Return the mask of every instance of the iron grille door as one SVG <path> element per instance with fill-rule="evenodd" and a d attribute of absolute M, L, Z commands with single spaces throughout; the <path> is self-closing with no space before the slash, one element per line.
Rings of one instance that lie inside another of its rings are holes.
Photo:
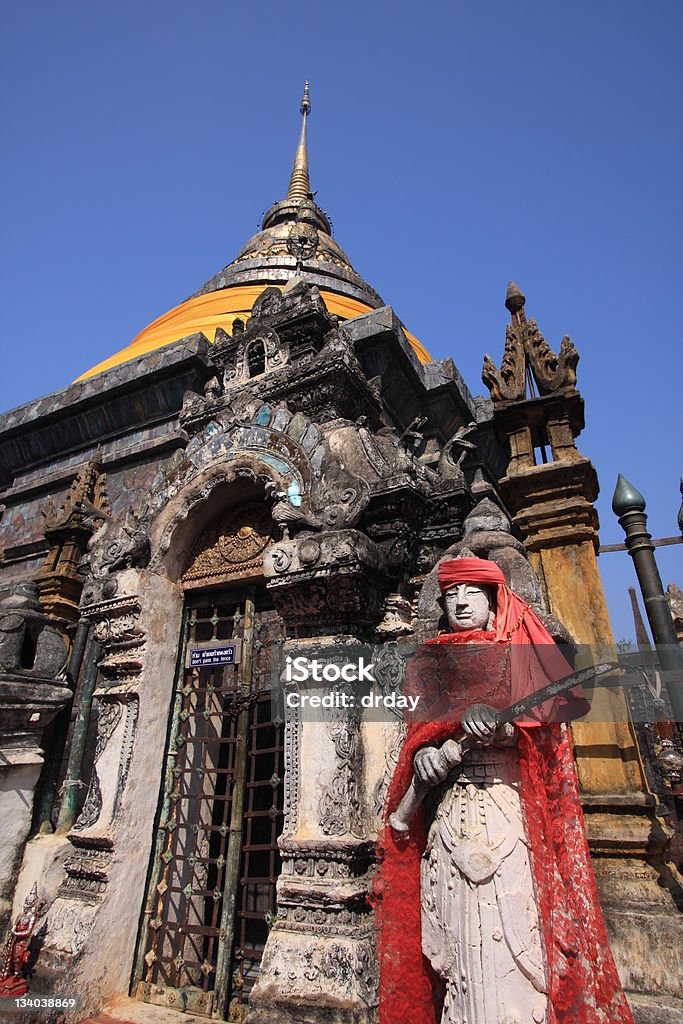
<path fill-rule="evenodd" d="M 227 595 L 193 595 L 186 611 L 186 642 L 213 645 L 225 640 L 241 642 L 240 664 L 186 668 L 184 652 L 176 684 L 159 823 L 139 947 L 137 996 L 148 1001 L 234 1021 L 243 1020 L 249 993 L 256 979 L 267 934 L 268 916 L 275 911 L 275 884 L 280 868 L 277 840 L 282 824 L 283 782 L 283 723 L 271 720 L 270 678 L 279 665 L 282 640 L 282 619 L 249 589 L 246 598 L 239 602 Z"/>

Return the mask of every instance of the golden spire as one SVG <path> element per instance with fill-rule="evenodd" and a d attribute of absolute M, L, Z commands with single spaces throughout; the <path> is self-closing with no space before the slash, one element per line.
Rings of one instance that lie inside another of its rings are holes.
<path fill-rule="evenodd" d="M 298 202 L 308 200 L 310 193 L 310 187 L 306 133 L 307 116 L 310 112 L 309 84 L 306 80 L 300 109 L 302 116 L 302 126 L 287 194 L 285 201 Z"/>

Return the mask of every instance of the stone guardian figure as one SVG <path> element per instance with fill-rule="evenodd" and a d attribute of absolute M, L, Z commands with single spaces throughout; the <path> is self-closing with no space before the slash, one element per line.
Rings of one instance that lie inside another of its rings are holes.
<path fill-rule="evenodd" d="M 498 711 L 572 671 L 533 611 L 507 587 L 503 573 L 494 563 L 475 558 L 460 558 L 440 563 L 438 576 L 448 627 L 420 648 L 408 667 L 406 691 L 420 696 L 422 720 L 411 722 L 388 794 L 387 817 L 396 807 L 413 777 L 432 787 L 430 802 L 414 819 L 408 835 L 393 834 L 388 825 L 381 839 L 381 867 L 376 891 L 380 964 L 380 1024 L 546 1024 L 633 1024 L 610 952 L 589 859 L 568 729 L 560 723 L 588 710 L 582 693 L 573 691 L 544 703 L 516 725 L 498 726 Z M 462 749 L 457 738 L 469 737 Z"/>

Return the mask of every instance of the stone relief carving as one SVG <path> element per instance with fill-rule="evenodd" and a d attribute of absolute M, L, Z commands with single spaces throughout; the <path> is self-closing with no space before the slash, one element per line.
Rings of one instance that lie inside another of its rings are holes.
<path fill-rule="evenodd" d="M 377 635 L 380 640 L 390 640 L 400 636 L 410 634 L 412 630 L 412 603 L 398 593 L 387 595 L 384 608 L 384 616 L 377 628 Z M 387 644 L 386 649 L 394 645 Z"/>
<path fill-rule="evenodd" d="M 296 274 L 300 273 L 304 262 L 314 256 L 319 246 L 319 233 L 316 227 L 318 220 L 312 197 L 299 205 L 294 222 L 291 226 L 287 238 L 287 251 L 297 259 Z"/>
<path fill-rule="evenodd" d="M 369 489 L 366 482 L 345 468 L 340 458 L 331 455 L 325 462 L 323 471 L 314 484 L 312 491 L 312 505 L 315 512 L 319 515 L 324 526 L 334 529 L 353 526 L 357 522 L 369 500 Z"/>
<path fill-rule="evenodd" d="M 391 741 L 386 748 L 384 760 L 384 771 L 374 786 L 372 794 L 372 803 L 373 811 L 377 819 L 380 820 L 385 803 L 390 782 L 396 768 L 401 750 L 406 736 L 406 724 L 402 721 L 395 730 Z"/>
<path fill-rule="evenodd" d="M 338 322 L 325 337 L 325 343 L 317 357 L 317 362 L 321 364 L 329 363 L 333 358 L 340 358 L 360 379 L 365 380 L 365 376 L 356 355 L 353 344 L 346 334 L 339 329 Z M 373 393 L 377 386 L 376 379 L 373 385 Z"/>
<path fill-rule="evenodd" d="M 141 609 L 138 597 L 134 594 L 82 604 L 82 612 L 93 620 L 94 637 L 102 646 L 103 652 L 98 664 L 101 676 L 99 687 L 105 690 L 117 686 L 130 687 L 142 669 L 142 657 L 146 641 L 144 632 L 139 625 Z M 95 597 L 94 589 L 86 587 L 84 591 L 84 602 Z"/>
<path fill-rule="evenodd" d="M 226 367 L 223 378 L 223 385 L 226 391 L 262 374 L 286 366 L 290 359 L 289 346 L 282 342 L 275 330 L 268 328 L 257 330 L 251 324 L 240 337 L 232 364 Z"/>
<path fill-rule="evenodd" d="M 377 986 L 377 960 L 374 949 L 374 922 L 368 901 L 369 871 L 374 860 L 374 842 L 366 840 L 329 838 L 323 845 L 317 840 L 298 840 L 282 837 L 280 841 L 283 863 L 278 900 L 278 910 L 266 949 L 261 975 L 291 993 L 317 994 L 319 984 L 341 997 L 357 996 L 360 987 L 361 998 L 374 1006 Z M 333 964 L 341 958 L 346 967 L 354 972 L 339 976 Z M 324 883 L 332 887 L 336 897 L 330 902 Z M 346 950 L 353 958 L 353 968 L 340 949 Z"/>
<path fill-rule="evenodd" d="M 476 423 L 472 422 L 460 427 L 444 446 L 440 454 L 438 464 L 438 473 L 443 481 L 462 481 L 464 477 L 462 466 L 468 454 L 476 449 L 476 444 L 471 441 L 467 440 L 468 436 L 475 432 L 477 428 Z"/>
<path fill-rule="evenodd" d="M 115 818 L 120 812 L 123 795 L 127 782 L 130 770 L 139 714 L 139 699 L 137 695 L 130 695 L 129 699 L 125 701 L 125 721 L 120 753 L 113 814 Z"/>
<path fill-rule="evenodd" d="M 40 512 L 45 519 L 45 529 L 46 535 L 55 530 L 60 530 L 85 523 L 89 519 L 106 519 L 109 515 L 110 509 L 106 487 L 107 476 L 102 470 L 102 456 L 99 449 L 77 474 L 64 501 L 57 506 L 51 496 L 41 505 Z"/>
<path fill-rule="evenodd" d="M 220 402 L 223 391 L 221 383 L 217 377 L 213 377 L 205 384 L 202 395 L 192 391 L 186 391 L 184 396 L 179 418 L 180 425 L 189 433 L 194 433 L 207 423 L 220 407 L 224 407 L 225 403 Z"/>
<path fill-rule="evenodd" d="M 413 650 L 412 645 L 408 648 L 401 646 L 394 641 L 389 641 L 377 649 L 373 656 L 373 672 L 378 688 L 383 696 L 393 693 L 400 695 L 405 677 L 408 650 Z M 402 711 L 389 704 L 388 709 L 396 720 L 396 726 L 385 750 L 385 766 L 382 774 L 375 784 L 372 793 L 372 808 L 377 819 L 381 814 L 389 784 L 397 763 L 400 751 L 406 732 Z"/>
<path fill-rule="evenodd" d="M 78 621 L 78 609 L 83 583 L 80 565 L 96 523 L 110 519 L 110 509 L 106 488 L 106 475 L 102 470 L 102 456 L 99 449 L 77 474 L 64 500 L 57 504 L 49 496 L 39 510 L 45 521 L 44 535 L 50 547 L 42 567 L 34 579 L 39 589 L 42 607 L 55 624 L 67 629 Z"/>
<path fill-rule="evenodd" d="M 319 528 L 322 524 L 322 518 L 314 514 L 307 514 L 299 508 L 292 505 L 286 492 L 276 489 L 273 494 L 273 503 L 271 509 L 271 517 L 280 529 L 282 540 L 290 540 L 290 533 L 303 528 Z"/>
<path fill-rule="evenodd" d="M 361 792 L 362 766 L 362 745 L 360 739 L 358 709 L 353 709 L 335 714 L 329 726 L 329 733 L 334 745 L 336 764 L 332 779 L 329 785 L 323 788 L 320 799 L 320 828 L 325 835 L 334 836 L 350 834 L 359 838 L 364 835 Z M 351 693 L 351 687 L 337 684 L 331 690 L 340 692 L 344 689 Z"/>
<path fill-rule="evenodd" d="M 188 447 L 186 454 L 190 460 L 183 471 L 174 473 L 173 482 L 158 482 L 167 499 L 220 458 L 224 460 L 226 479 L 243 475 L 263 485 L 272 502 L 271 515 L 287 541 L 292 532 L 353 523 L 359 518 L 369 498 L 368 486 L 363 480 L 346 468 L 337 456 L 329 455 L 320 430 L 301 414 L 291 414 L 284 405 L 273 407 L 263 403 L 254 413 L 252 424 L 238 423 L 227 436 L 217 431 L 198 435 Z M 193 493 L 188 505 L 179 512 L 179 518 L 186 518 L 195 505 L 206 499 L 220 480 L 214 473 L 204 489 Z"/>
<path fill-rule="evenodd" d="M 297 827 L 300 793 L 300 761 L 302 726 L 301 711 L 298 706 L 292 708 L 285 705 L 284 769 L 285 773 L 283 811 L 283 825 L 282 838 L 287 837 L 293 834 Z M 299 687 L 294 681 L 286 685 L 295 690 Z"/>
<path fill-rule="evenodd" d="M 272 371 L 290 366 L 292 355 L 289 337 L 298 342 L 298 334 L 292 323 L 298 315 L 312 317 L 329 327 L 330 319 L 317 287 L 295 277 L 281 290 L 274 287 L 267 287 L 255 301 L 246 329 L 234 321 L 232 336 L 219 329 L 211 354 L 212 362 L 223 371 L 225 389 L 232 389 Z M 280 325 L 286 326 L 287 338 L 283 337 Z M 308 226 L 302 223 L 301 228 L 305 232 Z"/>
<path fill-rule="evenodd" d="M 110 519 L 96 531 L 89 544 L 89 565 L 91 574 L 97 579 L 102 579 L 108 574 L 123 569 L 146 566 L 150 556 L 149 536 L 141 524 L 141 516 L 129 507 L 123 515 Z"/>
<path fill-rule="evenodd" d="M 183 577 L 183 583 L 195 586 L 210 584 L 234 576 L 242 576 L 250 571 L 261 572 L 263 552 L 271 540 L 272 522 L 267 508 L 260 502 L 248 502 L 230 510 L 203 532 L 191 551 Z"/>
<path fill-rule="evenodd" d="M 272 959 L 267 950 L 262 967 L 262 972 L 277 981 L 279 991 L 291 995 L 305 990 L 307 998 L 320 994 L 332 994 L 339 998 L 360 997 L 369 1007 L 375 1003 L 378 984 L 378 970 L 373 940 L 367 939 L 358 941 L 340 939 L 335 942 L 326 942 L 323 946 L 294 949 L 284 960 Z"/>
<path fill-rule="evenodd" d="M 389 641 L 374 651 L 373 658 L 373 673 L 377 684 L 383 696 L 393 693 L 400 694 L 405 676 L 407 650 L 412 648 L 401 647 L 394 641 Z M 399 710 L 394 709 L 393 713 L 402 721 L 402 716 Z"/>
<path fill-rule="evenodd" d="M 104 752 L 120 721 L 123 711 L 123 704 L 118 700 L 101 700 L 99 704 L 97 723 L 97 737 L 93 760 L 93 766 L 90 784 L 84 805 L 80 815 L 73 827 L 74 831 L 81 831 L 92 826 L 98 820 L 102 807 L 102 794 L 97 765 Z"/>
<path fill-rule="evenodd" d="M 367 416 L 361 416 L 356 420 L 355 425 L 366 459 L 379 478 L 385 479 L 390 477 L 392 473 L 392 462 L 387 457 L 373 432 L 368 427 Z"/>
<path fill-rule="evenodd" d="M 375 861 L 375 846 L 373 841 L 368 840 L 330 839 L 323 844 L 316 840 L 300 840 L 283 836 L 280 845 L 283 857 L 283 874 L 292 878 L 301 877 L 325 877 L 334 881 L 339 880 L 362 879 L 367 873 Z"/>
<path fill-rule="evenodd" d="M 75 851 L 63 862 L 66 876 L 57 893 L 58 898 L 78 901 L 87 905 L 93 905 L 102 901 L 107 889 L 109 871 L 113 855 L 113 843 L 102 837 L 92 841 L 73 832 L 68 836 Z M 73 955 L 80 953 L 87 935 L 87 930 L 84 925 L 82 932 L 78 925 L 82 923 L 79 917 L 75 917 L 68 911 L 60 911 L 59 921 L 65 934 L 71 933 L 68 951 Z"/>
<path fill-rule="evenodd" d="M 279 542 L 267 550 L 264 557 L 264 574 L 276 605 L 292 630 L 304 630 L 304 635 L 322 635 L 347 631 L 349 622 L 354 622 L 354 628 L 376 627 L 384 597 L 383 575 L 386 563 L 381 551 L 366 535 L 356 530 L 331 530 L 315 534 L 302 533 L 297 538 Z"/>

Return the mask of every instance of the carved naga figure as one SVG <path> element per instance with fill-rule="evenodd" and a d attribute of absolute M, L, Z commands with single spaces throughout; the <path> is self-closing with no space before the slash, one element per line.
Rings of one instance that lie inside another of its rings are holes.
<path fill-rule="evenodd" d="M 36 924 L 38 896 L 35 882 L 25 901 L 22 911 L 17 917 L 6 942 L 0 967 L 0 998 L 9 998 L 24 995 L 28 990 L 28 982 L 23 973 L 23 969 L 29 958 L 29 945 Z"/>
<path fill-rule="evenodd" d="M 580 691 L 570 690 L 542 704 L 514 724 L 499 725 L 499 712 L 571 673 L 570 667 L 535 614 L 506 584 L 502 571 L 491 561 L 465 557 L 440 563 L 437 575 L 449 628 L 422 646 L 410 663 L 404 690 L 422 697 L 421 719 L 410 724 L 388 793 L 386 812 L 391 817 L 415 778 L 431 788 L 431 807 L 414 817 L 408 834 L 385 829 L 377 891 L 380 962 L 380 1024 L 436 1024 L 473 1024 L 633 1024 L 610 951 L 589 858 L 568 729 L 559 723 L 585 712 L 587 705 Z"/>

